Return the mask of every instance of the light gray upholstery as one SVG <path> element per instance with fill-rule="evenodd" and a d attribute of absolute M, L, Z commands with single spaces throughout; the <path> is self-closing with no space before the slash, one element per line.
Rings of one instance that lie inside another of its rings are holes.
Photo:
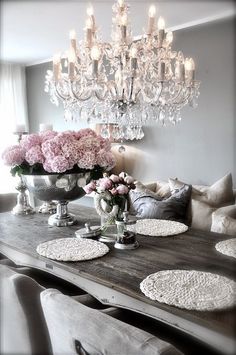
<path fill-rule="evenodd" d="M 13 268 L 14 263 L 7 259 L 0 260 L 0 314 L 1 318 L 0 343 L 0 354 L 3 355 L 47 355 L 51 354 L 51 345 L 48 331 L 42 309 L 40 299 L 40 293 L 46 289 L 41 286 L 33 279 L 25 274 L 30 274 L 31 268 Z M 91 296 L 87 294 L 75 296 L 76 302 L 80 302 L 89 307 L 100 309 L 106 308 L 101 303 Z"/>
<path fill-rule="evenodd" d="M 0 265 L 0 281 L 1 285 L 0 292 L 0 312 L 1 316 L 0 345 L 0 353 L 3 355 L 16 354 L 27 355 L 34 354 L 43 355 L 51 353 L 51 349 L 49 337 L 40 302 L 40 292 L 45 289 L 42 287 L 29 277 L 21 274 L 4 265 Z"/>
<path fill-rule="evenodd" d="M 155 355 L 159 354 L 172 355 L 180 353 L 173 346 L 148 333 L 131 326 L 98 311 L 87 307 L 53 289 L 49 289 L 41 292 L 41 302 L 50 335 L 54 354 L 68 354 L 73 355 L 77 354 L 96 355 L 116 355 L 120 354 L 133 355 Z"/>
<path fill-rule="evenodd" d="M 6 212 L 12 210 L 15 205 L 16 205 L 17 199 L 17 193 L 7 193 L 5 194 L 0 194 L 0 212 Z"/>

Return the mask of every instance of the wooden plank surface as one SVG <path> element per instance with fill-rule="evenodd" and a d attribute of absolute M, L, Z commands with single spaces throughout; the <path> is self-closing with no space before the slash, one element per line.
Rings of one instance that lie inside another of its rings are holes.
<path fill-rule="evenodd" d="M 219 274 L 235 280 L 236 260 L 219 253 L 215 250 L 215 244 L 220 241 L 231 237 L 214 233 L 190 230 L 185 233 L 177 236 L 163 238 L 138 236 L 140 247 L 135 250 L 117 250 L 109 243 L 110 252 L 104 257 L 89 261 L 79 262 L 63 262 L 49 261 L 54 265 L 65 271 L 92 281 L 128 296 L 135 300 L 139 301 L 177 316 L 184 320 L 192 322 L 207 329 L 211 329 L 233 339 L 236 323 L 236 308 L 224 311 L 210 312 L 188 311 L 149 300 L 139 289 L 140 282 L 148 275 L 161 270 L 172 269 L 200 270 Z M 36 248 L 38 244 L 51 239 L 74 236 L 74 232 L 88 221 L 92 224 L 99 224 L 100 219 L 94 209 L 70 204 L 70 210 L 78 216 L 79 224 L 75 226 L 58 228 L 59 227 L 50 227 L 47 223 L 48 216 L 40 214 L 28 216 L 15 216 L 10 213 L 0 213 L 0 252 L 5 245 L 12 250 L 19 251 L 36 259 L 49 260 L 36 254 Z"/>

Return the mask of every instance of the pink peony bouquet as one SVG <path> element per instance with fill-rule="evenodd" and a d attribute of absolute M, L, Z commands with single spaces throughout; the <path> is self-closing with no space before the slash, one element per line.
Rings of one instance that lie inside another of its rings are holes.
<path fill-rule="evenodd" d="M 59 173 L 78 173 L 90 170 L 96 171 L 100 173 L 104 171 L 108 171 L 113 168 L 115 164 L 115 160 L 111 150 L 110 142 L 98 135 L 92 130 L 88 128 L 77 131 L 67 131 L 63 132 L 47 131 L 25 135 L 21 140 L 19 145 L 14 145 L 7 148 L 2 154 L 2 158 L 5 164 L 11 167 L 11 171 L 13 175 L 17 174 L 30 174 L 34 175 L 38 174 Z"/>
<path fill-rule="evenodd" d="M 102 194 L 103 198 L 107 204 L 111 207 L 118 205 L 122 211 L 124 211 L 126 202 L 128 197 L 128 194 L 131 189 L 135 189 L 134 179 L 130 176 L 123 172 L 118 175 L 113 174 L 109 176 L 105 176 L 96 181 L 92 181 L 84 187 L 85 192 L 88 194 L 95 192 L 98 194 Z"/>

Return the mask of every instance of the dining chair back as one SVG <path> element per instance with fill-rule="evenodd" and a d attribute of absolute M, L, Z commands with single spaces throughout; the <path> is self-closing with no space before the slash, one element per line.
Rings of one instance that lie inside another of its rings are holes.
<path fill-rule="evenodd" d="M 4 212 L 11 211 L 16 204 L 17 200 L 17 193 L 3 193 L 5 194 L 0 194 L 0 213 Z"/>
<path fill-rule="evenodd" d="M 41 293 L 41 303 L 49 332 L 53 350 L 53 354 L 88 355 L 100 355 L 104 354 L 115 355 L 119 354 L 132 355 L 155 355 L 161 354 L 170 355 L 176 355 L 181 353 L 178 350 L 168 343 L 146 332 L 115 319 L 102 312 L 88 307 L 61 293 L 57 290 L 53 289 L 47 289 Z"/>
<path fill-rule="evenodd" d="M 11 268 L 5 265 L 0 265 L 0 281 L 1 285 L 0 292 L 0 312 L 1 316 L 0 339 L 0 354 L 19 354 L 23 355 L 36 354 L 40 355 L 51 354 L 51 347 L 49 335 L 42 310 L 40 300 L 40 293 L 45 289 L 31 278 L 15 271 Z"/>

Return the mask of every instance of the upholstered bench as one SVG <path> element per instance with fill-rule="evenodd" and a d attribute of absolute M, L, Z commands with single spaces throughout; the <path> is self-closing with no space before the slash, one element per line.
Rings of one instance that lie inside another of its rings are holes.
<path fill-rule="evenodd" d="M 206 231 L 214 231 L 236 236 L 236 226 L 235 222 L 236 210 L 235 200 L 236 196 L 236 190 L 232 188 L 232 174 L 228 174 L 210 186 L 198 185 L 191 185 L 185 182 L 175 179 L 170 178 L 168 182 L 164 181 L 159 181 L 147 183 L 136 182 L 136 189 L 130 192 L 129 197 L 131 214 L 132 212 L 141 218 L 147 218 L 170 219 L 178 220 L 192 226 L 193 228 Z M 186 194 L 182 197 L 179 192 L 185 186 L 191 186 L 191 193 L 188 204 L 186 204 Z M 168 204 L 168 214 L 165 210 L 161 203 L 165 203 L 172 200 L 178 201 L 178 205 Z M 185 208 L 185 219 L 179 220 L 183 215 L 179 216 L 180 206 Z M 156 209 L 156 216 L 153 216 L 153 205 Z M 172 215 L 168 218 L 170 211 Z M 160 209 L 158 204 L 160 200 Z"/>

